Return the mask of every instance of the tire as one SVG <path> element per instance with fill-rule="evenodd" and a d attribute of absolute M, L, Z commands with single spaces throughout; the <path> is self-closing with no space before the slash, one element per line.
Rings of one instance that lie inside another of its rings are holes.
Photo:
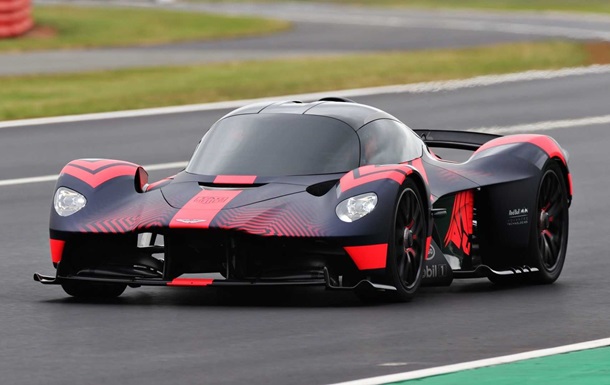
<path fill-rule="evenodd" d="M 423 275 L 424 260 L 427 253 L 426 246 L 427 237 L 428 219 L 425 214 L 424 207 L 419 189 L 413 180 L 408 179 L 398 197 L 394 213 L 393 224 L 388 241 L 388 252 L 386 262 L 385 280 L 397 290 L 384 292 L 390 301 L 399 302 L 406 302 L 411 300 L 419 288 Z"/>
<path fill-rule="evenodd" d="M 76 298 L 89 299 L 109 299 L 118 297 L 126 290 L 126 284 L 102 283 L 70 280 L 62 282 L 61 286 L 66 293 Z"/>
<path fill-rule="evenodd" d="M 530 266 L 538 268 L 539 272 L 531 275 L 530 282 L 538 284 L 550 284 L 557 280 L 562 270 L 565 260 L 568 237 L 569 221 L 567 183 L 561 169 L 556 160 L 549 160 L 543 169 L 542 176 L 538 189 L 536 202 L 535 223 L 533 224 L 528 253 L 528 262 Z"/>
<path fill-rule="evenodd" d="M 385 270 L 383 279 L 386 283 L 395 287 L 397 291 L 389 291 L 381 292 L 365 287 L 359 288 L 354 292 L 363 303 L 371 303 L 384 301 L 395 302 L 408 302 L 413 298 L 421 283 L 423 276 L 424 259 L 427 252 L 425 248 L 427 237 L 428 220 L 425 213 L 418 187 L 413 180 L 408 179 L 400 192 L 396 203 L 389 236 Z M 408 242 L 409 253 L 404 252 Z M 407 230 L 412 233 L 409 237 Z M 404 241 L 407 234 L 407 242 Z"/>

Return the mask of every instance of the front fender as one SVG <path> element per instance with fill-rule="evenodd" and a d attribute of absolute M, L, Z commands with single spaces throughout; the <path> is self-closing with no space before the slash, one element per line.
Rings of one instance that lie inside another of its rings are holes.
<path fill-rule="evenodd" d="M 368 192 L 375 192 L 383 203 L 384 207 L 380 208 L 383 213 L 383 217 L 387 220 L 393 218 L 393 212 L 397 197 L 403 185 L 408 178 L 412 178 L 420 189 L 421 197 L 428 220 L 428 237 L 432 232 L 431 209 L 432 206 L 430 190 L 425 178 L 418 169 L 412 166 L 404 164 L 397 164 L 395 165 L 374 165 L 364 166 L 349 172 L 342 177 L 337 186 L 337 201 L 339 202 L 350 197 Z"/>
<path fill-rule="evenodd" d="M 81 224 L 99 213 L 111 211 L 115 208 L 125 205 L 143 192 L 149 176 L 142 167 L 136 164 L 124 161 L 104 159 L 80 159 L 69 162 L 62 170 L 56 184 L 56 190 L 60 187 L 67 187 L 85 196 L 87 203 L 83 209 L 67 217 L 62 217 L 58 215 L 53 207 L 51 208 L 50 223 L 50 230 L 67 231 L 74 231 Z"/>

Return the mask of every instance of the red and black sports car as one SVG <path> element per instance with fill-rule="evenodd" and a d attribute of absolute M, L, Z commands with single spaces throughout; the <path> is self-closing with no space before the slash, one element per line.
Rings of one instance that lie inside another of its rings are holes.
<path fill-rule="evenodd" d="M 527 281 L 548 284 L 559 278 L 565 259 L 568 235 L 568 209 L 573 195 L 566 153 L 551 137 L 540 135 L 497 136 L 471 132 L 441 131 L 414 131 L 389 114 L 372 107 L 332 97 L 311 103 L 287 102 L 248 105 L 224 116 L 206 133 L 185 170 L 160 182 L 148 184 L 146 170 L 135 164 L 117 160 L 83 159 L 70 162 L 60 173 L 50 217 L 51 258 L 57 270 L 55 278 L 36 274 L 34 279 L 45 284 L 60 284 L 68 294 L 80 297 L 115 297 L 128 287 L 161 286 L 323 285 L 330 289 L 352 289 L 363 298 L 387 297 L 402 301 L 410 299 L 422 284 L 447 285 L 455 278 L 487 277 L 495 282 Z M 442 160 L 429 149 L 435 147 L 471 150 L 473 154 L 463 164 Z"/>

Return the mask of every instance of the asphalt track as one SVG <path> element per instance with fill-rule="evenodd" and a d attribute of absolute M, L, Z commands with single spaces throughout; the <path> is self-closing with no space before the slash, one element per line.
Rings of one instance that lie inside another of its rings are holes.
<path fill-rule="evenodd" d="M 512 14 L 487 12 L 396 10 L 317 4 L 288 3 L 274 4 L 197 4 L 179 3 L 162 5 L 144 1 L 99 1 L 37 0 L 38 4 L 63 3 L 82 5 L 150 6 L 194 12 L 202 11 L 236 15 L 253 15 L 288 20 L 294 23 L 292 30 L 270 36 L 233 39 L 211 42 L 197 42 L 167 45 L 63 51 L 48 51 L 19 54 L 0 54 L 0 76 L 40 73 L 58 73 L 125 68 L 248 60 L 332 55 L 393 50 L 408 50 L 442 48 L 455 48 L 509 42 L 564 38 L 610 40 L 610 17 L 594 16 L 575 16 L 534 13 L 520 13 Z"/>
<path fill-rule="evenodd" d="M 548 130 L 569 152 L 575 187 L 567 262 L 561 279 L 554 285 L 501 289 L 483 280 L 460 281 L 447 288 L 424 288 L 412 303 L 365 306 L 350 294 L 311 289 L 257 292 L 245 299 L 232 302 L 218 301 L 213 291 L 169 288 L 129 289 L 119 300 L 99 303 L 83 303 L 67 297 L 60 288 L 39 285 L 31 280 L 32 272 L 52 273 L 48 247 L 47 223 L 53 189 L 53 182 L 0 187 L 0 222 L 2 245 L 0 260 L 3 275 L 0 281 L 0 382 L 8 384 L 120 383 L 139 384 L 183 383 L 230 384 L 322 384 L 462 362 L 610 337 L 610 292 L 607 281 L 610 265 L 607 244 L 610 208 L 606 201 L 610 185 L 606 160 L 610 133 L 609 124 Z M 103 157 L 123 159 L 144 164 L 187 160 L 204 130 L 226 110 L 26 127 L 0 129 L 0 179 L 56 174 L 67 161 L 81 157 Z M 600 74 L 515 83 L 426 94 L 399 94 L 370 96 L 354 99 L 388 110 L 415 128 L 461 129 L 606 115 L 610 90 L 610 74 Z M 153 180 L 175 171 L 153 172 Z"/>

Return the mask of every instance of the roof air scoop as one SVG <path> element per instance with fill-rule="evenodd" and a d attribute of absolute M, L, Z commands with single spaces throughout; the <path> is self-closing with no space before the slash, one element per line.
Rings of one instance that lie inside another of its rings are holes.
<path fill-rule="evenodd" d="M 331 102 L 341 102 L 352 103 L 356 103 L 355 101 L 347 98 L 330 96 L 331 97 L 326 97 L 319 99 L 319 101 L 324 102 L 324 101 Z"/>

